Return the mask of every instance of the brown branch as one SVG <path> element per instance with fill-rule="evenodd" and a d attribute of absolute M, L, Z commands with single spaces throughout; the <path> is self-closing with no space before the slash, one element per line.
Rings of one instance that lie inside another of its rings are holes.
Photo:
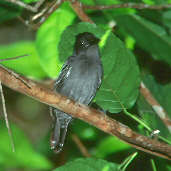
<path fill-rule="evenodd" d="M 2 87 L 1 82 L 0 80 L 0 91 L 2 103 L 3 112 L 6 124 L 7 130 L 8 128 L 8 133 L 12 148 L 12 151 L 15 152 L 14 140 L 13 139 L 11 128 L 8 120 L 7 110 L 6 109 L 5 99 Z"/>
<path fill-rule="evenodd" d="M 79 1 L 75 0 L 69 0 L 73 9 L 81 20 L 85 22 L 93 23 L 93 21 L 86 15 L 88 14 L 85 14 L 83 10 L 82 5 Z"/>
<path fill-rule="evenodd" d="M 3 84 L 14 90 L 24 94 L 33 98 L 41 102 L 59 109 L 64 112 L 69 114 L 76 118 L 80 119 L 92 125 L 109 134 L 116 136 L 123 141 L 138 149 L 151 154 L 155 155 L 171 160 L 171 147 L 167 144 L 149 138 L 139 134 L 133 131 L 128 127 L 110 118 L 106 115 L 105 114 L 87 106 L 77 103 L 70 99 L 59 94 L 54 94 L 54 92 L 32 81 L 25 78 L 21 78 L 19 75 L 18 79 L 8 72 L 5 68 L 0 66 L 0 79 Z M 22 79 L 26 82 L 32 87 L 30 88 L 27 86 L 21 81 Z"/>
<path fill-rule="evenodd" d="M 77 135 L 73 134 L 72 135 L 72 139 L 78 147 L 85 158 L 86 157 L 91 157 L 91 156 L 88 151 L 84 145 L 80 140 Z"/>
<path fill-rule="evenodd" d="M 145 86 L 143 82 L 141 82 L 140 91 L 141 93 L 149 104 L 151 105 L 153 109 L 163 122 L 165 124 L 171 134 L 171 121 L 168 115 L 161 105 L 158 102 L 153 96 L 146 86 Z"/>
<path fill-rule="evenodd" d="M 144 9 L 159 10 L 171 8 L 171 4 L 157 5 L 151 5 L 140 3 L 122 3 L 124 4 L 120 4 L 106 5 L 93 5 L 95 6 L 89 5 L 84 5 L 82 6 L 84 10 L 85 9 L 100 10 L 114 9 L 119 8 L 128 8 L 141 9 L 139 10 Z"/>
<path fill-rule="evenodd" d="M 19 0 L 3 0 L 5 1 L 19 6 L 26 9 L 26 10 L 36 13 L 40 7 L 44 2 L 46 0 L 40 0 L 33 6 L 30 5 L 23 2 Z"/>
<path fill-rule="evenodd" d="M 54 1 L 50 3 L 47 3 L 46 7 L 41 10 L 43 11 L 41 11 L 33 16 L 32 16 L 30 20 L 27 24 L 27 25 L 31 24 L 33 26 L 31 27 L 35 29 L 35 30 L 39 28 L 46 20 L 58 7 L 59 9 L 59 6 L 65 1 L 63 0 L 57 0 L 59 1 Z M 38 19 L 40 19 L 41 17 L 41 19 L 37 24 L 33 24 L 31 23 Z"/>

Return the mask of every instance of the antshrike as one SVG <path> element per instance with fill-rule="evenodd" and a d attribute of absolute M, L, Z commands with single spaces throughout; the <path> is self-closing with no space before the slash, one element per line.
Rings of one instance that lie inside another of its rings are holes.
<path fill-rule="evenodd" d="M 55 91 L 63 95 L 80 103 L 87 105 L 91 102 L 95 95 L 97 90 L 101 84 L 102 77 L 103 73 L 102 63 L 101 63 L 98 45 L 99 39 L 95 37 L 92 33 L 84 32 L 85 33 L 78 34 L 76 38 L 73 55 L 68 58 L 65 64 L 64 64 L 60 73 L 54 84 L 54 91 Z M 57 153 L 61 151 L 64 144 L 68 126 L 73 118 L 69 115 L 55 108 L 51 107 L 51 112 L 53 116 L 54 123 L 53 127 L 53 131 L 50 142 L 51 148 Z"/>

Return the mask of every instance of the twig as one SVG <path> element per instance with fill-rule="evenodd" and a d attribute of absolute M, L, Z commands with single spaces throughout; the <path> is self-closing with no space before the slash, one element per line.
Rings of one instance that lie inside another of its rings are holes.
<path fill-rule="evenodd" d="M 25 21 L 21 16 L 17 17 L 27 26 L 30 26 L 32 29 L 37 30 L 41 25 L 42 24 L 43 24 L 50 15 L 65 1 L 63 0 L 56 0 L 54 1 L 46 4 L 45 8 L 44 8 L 39 12 L 32 16 L 29 21 Z M 36 22 L 37 19 L 38 21 L 38 19 L 40 20 L 36 23 L 32 23 L 35 22 Z"/>
<path fill-rule="evenodd" d="M 15 148 L 13 139 L 12 134 L 12 132 L 9 124 L 8 117 L 6 109 L 5 100 L 2 87 L 1 80 L 0 82 L 0 91 L 2 102 L 4 116 L 6 124 L 6 126 L 8 130 L 9 137 L 11 142 L 12 147 L 12 151 L 15 152 Z"/>
<path fill-rule="evenodd" d="M 45 0 L 40 0 L 33 6 L 27 4 L 19 0 L 5 0 L 3 1 L 10 2 L 11 3 L 19 6 L 26 9 L 27 10 L 35 13 L 39 11 L 38 10 L 42 4 L 43 4 Z"/>
<path fill-rule="evenodd" d="M 24 57 L 29 56 L 28 54 L 24 54 L 26 55 L 22 55 L 14 57 L 2 59 L 0 59 L 0 62 L 6 61 L 13 60 Z"/>
<path fill-rule="evenodd" d="M 41 23 L 42 25 L 50 15 L 65 1 L 63 0 L 58 0 L 54 2 L 53 1 L 50 5 L 49 3 L 49 7 L 46 8 L 48 9 L 44 9 L 39 13 L 34 16 L 33 16 L 31 20 L 33 21 L 38 19 L 39 18 L 43 15 L 44 15 L 39 23 L 37 24 L 36 25 L 37 28 L 40 27 Z"/>
<path fill-rule="evenodd" d="M 83 144 L 80 140 L 77 135 L 73 134 L 72 133 L 72 138 L 73 140 L 76 144 L 80 150 L 83 155 L 83 156 L 87 157 L 91 157 L 91 156 L 84 145 Z"/>
<path fill-rule="evenodd" d="M 171 160 L 171 146 L 165 143 L 160 142 L 156 140 L 151 139 L 145 136 L 139 134 L 135 132 L 125 125 L 115 120 L 110 118 L 105 114 L 102 112 L 96 110 L 87 106 L 77 103 L 72 100 L 57 93 L 56 94 L 48 89 L 37 84 L 32 81 L 25 78 L 24 80 L 31 85 L 31 89 L 26 86 L 25 85 L 25 84 L 15 77 L 8 72 L 5 68 L 0 66 L 0 79 L 3 84 L 14 90 L 24 94 L 33 98 L 41 102 L 56 108 L 69 114 L 76 118 L 80 119 L 92 125 L 109 134 L 116 136 L 123 141 L 138 149 L 148 153 L 162 157 Z"/>
<path fill-rule="evenodd" d="M 150 5 L 141 3 L 122 3 L 124 4 L 120 4 L 106 5 L 82 5 L 83 9 L 101 10 L 113 9 L 120 8 L 130 8 L 141 9 L 139 10 L 143 9 L 146 9 L 159 10 L 171 8 L 171 4 L 154 5 Z"/>
<path fill-rule="evenodd" d="M 141 94 L 143 95 L 147 102 L 151 105 L 153 109 L 163 122 L 165 124 L 171 134 L 171 121 L 165 110 L 163 108 L 152 95 L 150 91 L 148 90 L 143 82 L 141 82 L 140 89 Z"/>

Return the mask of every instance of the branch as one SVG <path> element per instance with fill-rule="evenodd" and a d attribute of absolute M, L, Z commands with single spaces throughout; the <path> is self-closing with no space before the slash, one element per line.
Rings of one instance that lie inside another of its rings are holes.
<path fill-rule="evenodd" d="M 164 109 L 163 108 L 152 95 L 150 91 L 146 87 L 143 82 L 141 82 L 140 89 L 141 94 L 143 95 L 147 102 L 151 105 L 153 109 L 163 122 L 165 124 L 171 134 L 171 121 L 168 115 Z"/>
<path fill-rule="evenodd" d="M 120 123 L 115 120 L 110 118 L 102 112 L 101 112 L 89 107 L 82 104 L 77 103 L 72 100 L 57 93 L 56 94 L 43 86 L 30 80 L 20 76 L 16 77 L 3 67 L 0 66 L 0 79 L 3 84 L 12 89 L 26 95 L 31 97 L 41 102 L 59 109 L 60 110 L 64 112 L 69 114 L 75 118 L 81 119 L 82 120 L 92 125 L 109 134 L 116 136 L 123 141 L 129 144 L 137 149 L 141 150 L 145 152 L 171 160 L 171 147 L 167 144 L 149 138 L 145 136 L 139 134 L 133 131 L 128 127 L 125 125 Z M 29 87 L 24 83 L 20 80 L 24 80 L 30 87 Z"/>
<path fill-rule="evenodd" d="M 151 5 L 140 3 L 122 3 L 124 4 L 120 4 L 106 5 L 84 5 L 82 6 L 84 10 L 85 9 L 100 10 L 114 9 L 119 8 L 128 8 L 141 9 L 139 10 L 143 9 L 146 9 L 159 10 L 171 8 L 171 4 L 157 5 Z"/>
<path fill-rule="evenodd" d="M 43 4 L 45 0 L 40 0 L 33 6 L 30 5 L 23 2 L 19 0 L 3 0 L 5 1 L 19 6 L 26 9 L 27 10 L 35 13 L 39 11 L 38 10 L 42 4 Z"/>
<path fill-rule="evenodd" d="M 73 140 L 80 150 L 80 151 L 84 157 L 91 157 L 91 156 L 88 151 L 84 145 L 78 137 L 77 135 L 73 134 L 72 135 L 72 140 Z"/>
<path fill-rule="evenodd" d="M 6 107 L 4 95 L 1 83 L 1 80 L 0 83 L 0 92 L 2 101 L 2 105 L 4 117 L 5 118 L 6 126 L 8 130 L 8 133 L 12 148 L 12 151 L 15 152 L 14 140 L 13 140 L 11 128 L 9 123 L 8 118 Z"/>
<path fill-rule="evenodd" d="M 81 2 L 80 2 L 76 0 L 69 0 L 73 9 L 76 13 L 80 19 L 81 20 L 85 22 L 93 23 L 93 22 L 87 15 L 83 10 Z"/>

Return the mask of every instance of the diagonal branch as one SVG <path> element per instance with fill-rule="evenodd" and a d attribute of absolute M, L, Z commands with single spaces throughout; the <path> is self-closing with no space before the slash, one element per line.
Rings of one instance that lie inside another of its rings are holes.
<path fill-rule="evenodd" d="M 83 9 L 101 10 L 113 9 L 120 8 L 130 8 L 139 9 L 141 9 L 139 10 L 144 9 L 159 10 L 171 8 L 171 4 L 154 5 L 151 5 L 140 3 L 124 3 L 122 4 L 105 5 L 83 5 Z"/>
<path fill-rule="evenodd" d="M 0 66 L 0 79 L 3 84 L 14 90 L 24 94 L 33 98 L 41 102 L 59 109 L 64 112 L 69 114 L 76 118 L 80 119 L 92 125 L 109 134 L 116 136 L 123 141 L 129 144 L 137 149 L 141 150 L 145 152 L 171 160 L 171 147 L 167 144 L 149 138 L 145 136 L 139 134 L 131 130 L 130 128 L 115 120 L 110 118 L 106 115 L 105 114 L 94 109 L 81 104 L 77 103 L 70 99 L 59 94 L 54 94 L 54 92 L 28 79 L 22 77 L 18 75 L 18 78 L 14 77 L 10 72 L 3 67 Z M 24 84 L 22 80 L 23 80 L 32 88 L 30 88 Z"/>
<path fill-rule="evenodd" d="M 19 6 L 23 8 L 27 9 L 27 10 L 35 13 L 39 11 L 38 10 L 42 4 L 43 4 L 45 0 L 40 0 L 33 6 L 30 5 L 23 2 L 19 0 L 3 0 L 5 1 Z"/>
<path fill-rule="evenodd" d="M 143 95 L 147 102 L 151 105 L 153 109 L 163 122 L 165 124 L 171 134 L 171 121 L 168 115 L 164 109 L 153 96 L 149 90 L 147 88 L 143 82 L 141 82 L 140 89 L 141 94 Z"/>
<path fill-rule="evenodd" d="M 80 19 L 81 20 L 85 22 L 93 23 L 93 22 L 87 15 L 83 10 L 82 5 L 82 3 L 76 0 L 72 1 L 73 0 L 69 0 L 74 11 L 75 11 L 77 15 Z"/>

